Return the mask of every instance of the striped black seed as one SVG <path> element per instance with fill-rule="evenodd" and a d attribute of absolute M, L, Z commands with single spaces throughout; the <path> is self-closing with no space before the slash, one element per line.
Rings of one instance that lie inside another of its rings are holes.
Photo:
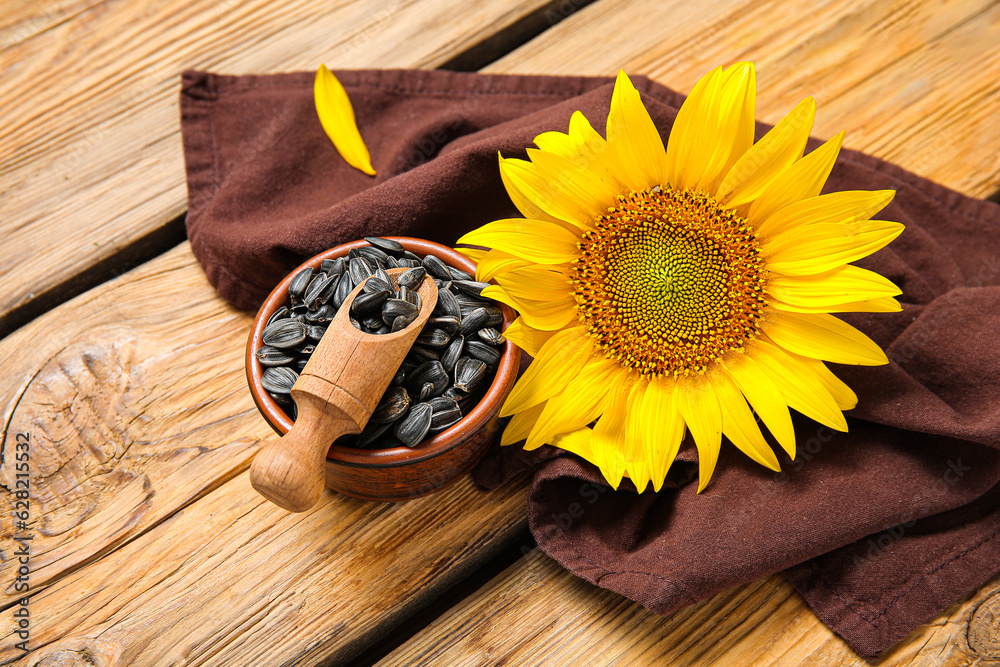
<path fill-rule="evenodd" d="M 486 326 L 489 319 L 489 315 L 485 308 L 477 308 L 471 312 L 462 319 L 462 324 L 458 332 L 465 336 L 468 336 Z"/>
<path fill-rule="evenodd" d="M 365 258 L 360 256 L 351 259 L 348 265 L 348 270 L 355 285 L 359 284 L 369 277 L 374 273 L 375 269 Z"/>
<path fill-rule="evenodd" d="M 350 272 L 344 272 L 340 278 L 333 299 L 332 304 L 334 308 L 339 309 L 349 296 L 355 285 Z"/>
<path fill-rule="evenodd" d="M 486 323 L 486 326 L 495 328 L 500 326 L 503 322 L 503 314 L 499 307 L 493 306 L 489 306 L 485 308 L 489 318 Z"/>
<path fill-rule="evenodd" d="M 384 324 L 379 314 L 372 314 L 363 318 L 361 321 L 362 327 L 370 333 L 374 333 L 381 329 Z"/>
<path fill-rule="evenodd" d="M 261 381 L 264 388 L 268 391 L 275 394 L 288 394 L 291 390 L 298 378 L 298 374 L 290 368 L 281 366 L 283 367 L 270 367 L 265 369 L 262 375 Z"/>
<path fill-rule="evenodd" d="M 455 280 L 452 284 L 457 291 L 471 297 L 477 298 L 481 297 L 481 294 L 484 289 L 489 286 L 489 283 L 472 281 L 470 280 Z"/>
<path fill-rule="evenodd" d="M 469 356 L 484 362 L 489 366 L 493 366 L 499 363 L 500 357 L 500 352 L 494 347 L 481 341 L 475 340 L 469 340 L 465 346 L 465 353 Z"/>
<path fill-rule="evenodd" d="M 422 259 L 422 264 L 429 274 L 444 281 L 451 280 L 451 274 L 448 268 L 441 259 L 433 255 L 427 255 Z"/>
<path fill-rule="evenodd" d="M 488 344 L 495 346 L 501 346 L 506 340 L 500 330 L 494 327 L 485 327 L 477 332 L 477 334 L 480 339 Z"/>
<path fill-rule="evenodd" d="M 443 368 L 450 373 L 461 356 L 464 345 L 464 337 L 458 334 L 449 344 L 442 354 L 441 361 Z"/>
<path fill-rule="evenodd" d="M 313 267 L 306 267 L 298 272 L 293 278 L 288 287 L 288 292 L 290 296 L 299 297 L 303 296 L 307 287 L 312 279 L 314 271 Z"/>
<path fill-rule="evenodd" d="M 446 399 L 451 405 L 449 407 L 438 410 L 433 410 L 431 418 L 430 432 L 438 432 L 450 427 L 460 421 L 463 416 L 462 412 L 457 403 L 450 399 Z"/>
<path fill-rule="evenodd" d="M 427 322 L 427 326 L 441 329 L 452 335 L 457 332 L 461 326 L 461 321 L 459 318 L 452 316 L 439 316 L 429 318 Z"/>
<path fill-rule="evenodd" d="M 378 278 L 388 285 L 390 290 L 394 291 L 397 289 L 397 285 L 393 277 L 388 274 L 385 268 L 379 267 L 373 276 Z"/>
<path fill-rule="evenodd" d="M 315 310 L 325 303 L 329 297 L 333 295 L 335 287 L 331 287 L 340 279 L 336 276 L 329 276 L 321 273 L 316 275 L 310 283 L 304 295 L 303 300 L 308 309 Z"/>
<path fill-rule="evenodd" d="M 449 343 L 451 336 L 443 330 L 437 329 L 431 329 L 425 328 L 418 336 L 416 341 L 421 344 L 433 348 L 443 348 Z"/>
<path fill-rule="evenodd" d="M 290 316 L 290 310 L 285 306 L 281 306 L 269 317 L 267 322 L 265 326 L 269 326 L 274 322 L 278 320 L 286 318 Z"/>
<path fill-rule="evenodd" d="M 440 352 L 415 343 L 411 348 L 409 358 L 411 358 L 419 363 L 422 363 L 428 361 L 439 361 L 440 357 Z"/>
<path fill-rule="evenodd" d="M 368 293 L 378 292 L 380 291 L 393 292 L 392 287 L 390 282 L 382 279 L 376 274 L 371 277 L 364 283 L 363 292 Z"/>
<path fill-rule="evenodd" d="M 321 340 L 328 327 L 323 324 L 313 324 L 311 325 L 307 325 L 306 332 L 308 338 L 317 341 Z"/>
<path fill-rule="evenodd" d="M 378 248 L 373 246 L 364 246 L 357 249 L 360 255 L 369 260 L 371 264 L 376 265 L 383 266 L 388 258 L 388 256 L 385 252 Z"/>
<path fill-rule="evenodd" d="M 390 328 L 390 332 L 392 333 L 400 331 L 404 329 L 412 323 L 413 319 L 401 315 L 395 318 Z"/>
<path fill-rule="evenodd" d="M 262 335 L 262 339 L 265 345 L 271 346 L 284 349 L 293 347 L 306 339 L 306 325 L 299 321 L 294 319 L 283 319 L 275 322 L 265 328 Z"/>
<path fill-rule="evenodd" d="M 374 313 L 380 312 L 382 306 L 390 296 L 391 292 L 387 290 L 381 290 L 381 291 L 369 293 L 361 293 L 355 296 L 351 305 L 351 313 L 357 316 L 365 316 Z"/>
<path fill-rule="evenodd" d="M 292 363 L 295 359 L 294 355 L 285 350 L 265 345 L 257 350 L 256 356 L 261 365 L 267 367 L 280 366 Z"/>
<path fill-rule="evenodd" d="M 387 253 L 400 253 L 404 252 L 404 247 L 398 242 L 394 240 L 377 237 L 366 237 L 363 239 L 373 246 L 382 250 Z"/>
<path fill-rule="evenodd" d="M 398 422 L 394 430 L 395 435 L 405 445 L 412 448 L 424 440 L 430 428 L 432 413 L 431 407 L 425 403 L 417 403 L 411 407 L 406 417 Z"/>
<path fill-rule="evenodd" d="M 411 403 L 410 397 L 405 389 L 397 386 L 389 388 L 383 396 L 373 412 L 371 416 L 370 421 L 377 423 L 382 423 L 393 422 L 403 417 L 409 408 Z"/>
<path fill-rule="evenodd" d="M 383 320 L 388 324 L 392 324 L 398 316 L 404 316 L 411 319 L 411 321 L 417 317 L 419 313 L 419 308 L 405 300 L 394 298 L 390 298 L 383 304 L 382 311 Z"/>
<path fill-rule="evenodd" d="M 453 294 L 448 290 L 439 290 L 438 295 L 438 300 L 434 310 L 434 314 L 440 316 L 450 316 L 461 317 L 461 309 Z"/>
<path fill-rule="evenodd" d="M 406 270 L 398 276 L 397 280 L 400 287 L 405 287 L 412 290 L 417 288 L 422 282 L 426 274 L 426 270 L 422 267 L 417 267 Z"/>
<path fill-rule="evenodd" d="M 391 383 L 391 386 L 397 386 L 402 385 L 406 378 L 407 371 L 402 365 L 397 371 Z"/>
<path fill-rule="evenodd" d="M 449 272 L 452 280 L 457 281 L 474 281 L 474 276 L 466 272 L 456 268 L 450 266 L 446 266 Z"/>
<path fill-rule="evenodd" d="M 487 367 L 485 363 L 477 359 L 473 359 L 468 357 L 461 357 L 454 368 L 455 388 L 467 393 L 470 393 L 476 389 L 485 376 Z"/>
<path fill-rule="evenodd" d="M 305 313 L 304 318 L 305 321 L 310 324 L 327 324 L 336 316 L 336 309 L 329 304 L 324 304 L 319 309 Z"/>

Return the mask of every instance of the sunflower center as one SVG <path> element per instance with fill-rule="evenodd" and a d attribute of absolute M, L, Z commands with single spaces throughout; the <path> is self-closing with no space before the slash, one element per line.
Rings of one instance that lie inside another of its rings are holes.
<path fill-rule="evenodd" d="M 610 208 L 580 240 L 581 257 L 574 262 L 571 273 L 579 315 L 609 357 L 648 376 L 685 375 L 704 372 L 709 362 L 719 360 L 728 351 L 741 350 L 746 342 L 756 336 L 764 305 L 764 269 L 756 238 L 747 221 L 702 192 L 658 188 L 619 196 L 616 207 Z"/>

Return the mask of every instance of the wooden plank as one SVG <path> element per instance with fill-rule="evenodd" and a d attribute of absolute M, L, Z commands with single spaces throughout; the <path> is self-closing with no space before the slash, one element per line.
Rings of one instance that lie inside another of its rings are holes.
<path fill-rule="evenodd" d="M 252 315 L 226 307 L 209 286 L 185 243 L 167 254 L 60 307 L 0 342 L 0 363 L 10 381 L 2 390 L 5 455 L 0 477 L 5 487 L 15 489 L 13 453 L 18 433 L 29 434 L 31 445 L 31 635 L 29 664 L 53 664 L 85 651 L 111 665 L 164 665 L 195 658 L 199 664 L 235 665 L 292 663 L 306 665 L 348 658 L 504 547 L 525 526 L 524 484 L 487 494 L 476 491 L 468 477 L 429 498 L 398 504 L 370 503 L 327 492 L 312 511 L 294 516 L 263 500 L 250 486 L 245 468 L 262 440 L 276 437 L 254 408 L 243 377 L 242 354 Z M 0 575 L 6 607 L 24 595 L 14 589 L 18 564 L 13 536 L 26 533 L 5 521 L 2 525 Z M 4 625 L 0 640 L 0 665 L 21 657 L 10 625 Z M 0 515 L 12 516 L 12 497 L 0 493 Z"/>
<path fill-rule="evenodd" d="M 1000 100 L 1000 8 L 988 0 L 925 1 L 825 0 L 809 4 L 809 10 L 790 11 L 786 4 L 743 0 L 708 0 L 696 3 L 671 0 L 664 2 L 594 3 L 489 67 L 487 71 L 528 73 L 543 70 L 550 73 L 608 75 L 620 68 L 647 75 L 676 90 L 689 91 L 700 76 L 714 66 L 748 58 L 758 65 L 758 118 L 774 123 L 806 95 L 816 97 L 818 110 L 814 134 L 827 138 L 846 128 L 846 147 L 864 150 L 973 196 L 985 197 L 1000 189 L 1000 124 L 994 121 Z M 595 48 L 594 35 L 614 35 Z"/>
<path fill-rule="evenodd" d="M 452 58 L 548 4 L 550 0 L 496 0 L 455 4 L 444 0 L 348 2 L 320 5 L 306 0 L 154 0 L 142 3 L 47 3 L 4 5 L 0 27 L 0 114 L 5 118 L 0 130 L 0 271 L 7 279 L 0 300 L 0 336 L 81 289 L 76 276 L 98 281 L 111 277 L 107 260 L 123 252 L 155 254 L 147 245 L 163 242 L 164 228 L 186 211 L 186 194 L 177 105 L 179 74 L 185 68 L 204 68 L 233 74 L 316 68 L 321 61 L 332 67 L 433 67 Z M 173 245 L 176 232 L 171 230 L 165 241 Z"/>
<path fill-rule="evenodd" d="M 784 6 L 754 2 L 596 3 L 488 68 L 498 72 L 552 71 L 569 74 L 612 74 L 619 65 L 688 91 L 700 75 L 718 63 L 750 58 L 759 63 L 758 115 L 773 123 L 800 98 L 814 93 L 819 104 L 818 136 L 829 136 L 846 127 L 848 146 L 872 152 L 974 196 L 990 193 L 1000 185 L 1000 130 L 993 119 L 1000 100 L 999 6 L 973 2 L 888 4 L 863 0 L 822 2 L 807 13 L 789 13 Z M 707 664 L 718 658 L 734 664 L 865 664 L 814 616 L 800 596 L 779 576 L 734 589 L 662 620 L 621 597 L 555 571 L 557 566 L 530 561 L 515 565 L 507 576 L 391 654 L 383 664 L 474 664 L 484 651 L 494 660 L 522 664 Z M 955 606 L 900 644 L 885 664 L 967 664 L 971 657 L 1000 657 L 993 643 L 993 653 L 972 654 L 965 637 L 971 606 L 998 589 L 997 579 L 966 603 Z M 595 33 L 617 36 L 593 48 Z M 533 593 L 523 590 L 530 580 Z"/>
<path fill-rule="evenodd" d="M 727 664 L 760 667 L 782 667 L 790 665 L 836 665 L 844 667 L 864 667 L 868 664 L 851 651 L 840 638 L 809 621 L 815 617 L 795 590 L 779 574 L 726 592 L 662 618 L 617 594 L 597 587 L 574 576 L 536 549 L 378 663 L 382 667 L 423 664 L 456 667 L 488 664 L 535 665 L 694 665 Z M 936 623 L 922 627 L 879 662 L 879 666 L 957 667 L 1000 656 L 989 622 L 993 620 L 1000 595 L 1000 577 L 995 578 L 972 597 L 949 608 Z M 974 614 L 983 621 L 973 649 L 964 639 L 966 623 Z"/>

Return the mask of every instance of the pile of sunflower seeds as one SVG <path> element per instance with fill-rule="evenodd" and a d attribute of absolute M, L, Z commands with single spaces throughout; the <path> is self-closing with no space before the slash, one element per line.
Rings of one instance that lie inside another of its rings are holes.
<path fill-rule="evenodd" d="M 426 437 L 454 425 L 477 404 L 496 373 L 505 340 L 500 331 L 503 315 L 495 303 L 480 296 L 487 284 L 475 281 L 472 275 L 446 264 L 433 254 L 420 258 L 392 240 L 370 237 L 365 239 L 370 245 L 350 250 L 348 257 L 323 261 L 318 271 L 306 267 L 294 276 L 288 288 L 289 304 L 278 309 L 266 323 L 257 357 L 264 369 L 261 383 L 274 400 L 294 419 L 296 406 L 288 394 L 327 328 L 354 287 L 365 281 L 363 290 L 351 304 L 350 320 L 357 329 L 377 335 L 398 331 L 413 322 L 420 310 L 419 286 L 428 275 L 438 285 L 438 301 L 433 312 L 361 434 L 344 436 L 335 442 L 339 445 L 373 449 L 419 445 Z M 399 276 L 388 276 L 387 269 L 406 268 Z"/>

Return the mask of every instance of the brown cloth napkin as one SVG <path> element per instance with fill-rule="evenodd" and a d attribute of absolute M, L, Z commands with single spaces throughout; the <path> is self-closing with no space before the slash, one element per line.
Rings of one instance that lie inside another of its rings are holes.
<path fill-rule="evenodd" d="M 754 464 L 727 445 L 710 487 L 695 495 L 693 454 L 686 449 L 672 471 L 672 487 L 658 494 L 608 489 L 592 465 L 549 447 L 529 454 L 512 447 L 493 454 L 476 471 L 479 483 L 491 487 L 529 469 L 535 470 L 529 501 L 531 528 L 542 549 L 576 574 L 665 614 L 722 590 L 782 570 L 822 620 L 869 660 L 1000 571 L 1000 336 L 1000 206 L 974 200 L 870 156 L 844 150 L 828 184 L 828 190 L 893 188 L 898 195 L 880 217 L 907 224 L 900 239 L 862 263 L 894 280 L 903 290 L 903 312 L 844 316 L 884 347 L 892 363 L 882 367 L 833 367 L 859 395 L 859 407 L 848 413 L 849 434 L 835 433 L 808 420 L 798 419 L 799 455 L 777 474 Z M 193 250 L 219 293 L 238 306 L 253 309 L 290 269 L 307 257 L 342 242 L 369 235 L 411 235 L 451 244 L 464 232 L 493 219 L 516 215 L 500 183 L 496 153 L 521 157 L 537 133 L 566 129 L 572 111 L 579 109 L 602 131 L 612 89 L 610 78 L 491 76 L 433 71 L 337 71 L 352 100 L 379 177 L 370 178 L 347 166 L 321 131 L 312 102 L 312 73 L 234 77 L 185 72 L 181 97 L 182 125 L 189 191 L 188 231 Z M 662 135 L 667 135 L 683 96 L 638 76 L 635 81 Z"/>

